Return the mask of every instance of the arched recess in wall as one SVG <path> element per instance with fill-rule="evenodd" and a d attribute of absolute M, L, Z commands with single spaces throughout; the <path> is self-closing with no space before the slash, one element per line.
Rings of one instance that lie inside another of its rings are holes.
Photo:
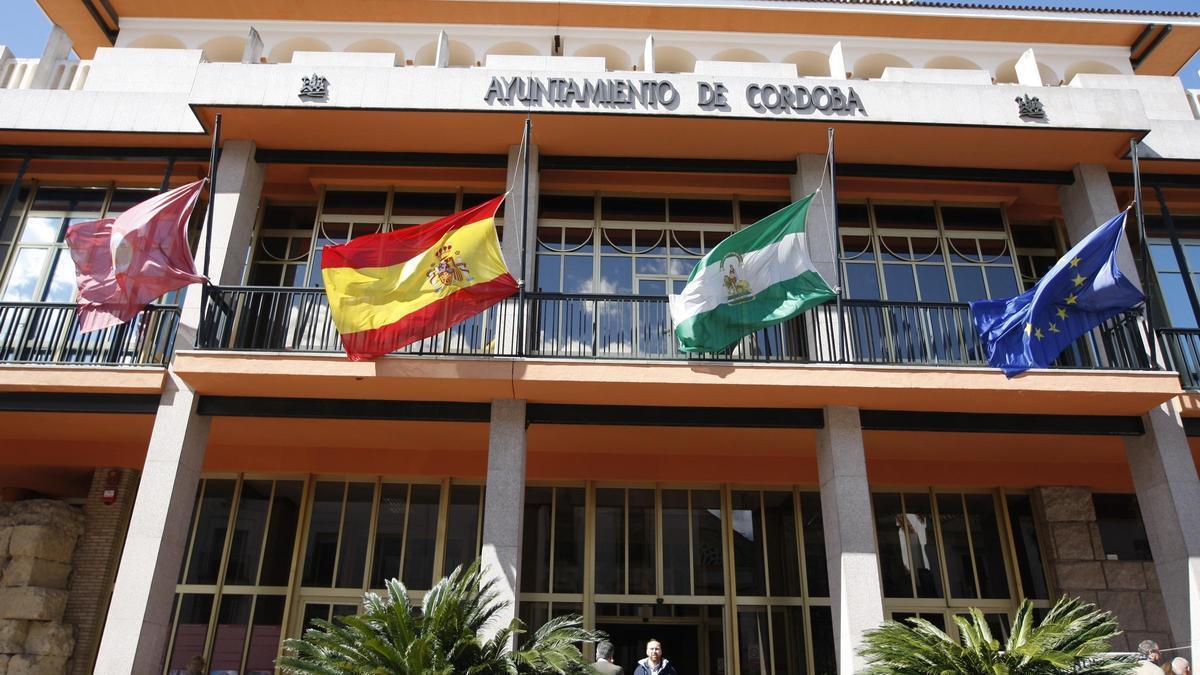
<path fill-rule="evenodd" d="M 855 63 L 852 70 L 852 76 L 856 78 L 869 79 L 875 79 L 880 77 L 886 68 L 890 67 L 911 68 L 912 64 L 906 60 L 896 55 L 883 53 L 876 53 L 861 57 Z"/>
<path fill-rule="evenodd" d="M 269 56 L 269 63 L 290 63 L 295 52 L 331 52 L 330 46 L 324 42 L 315 38 L 307 37 L 297 37 L 285 40 L 271 49 Z"/>
<path fill-rule="evenodd" d="M 1068 67 L 1064 73 L 1064 81 L 1069 84 L 1077 74 L 1094 74 L 1117 75 L 1122 73 L 1115 67 L 1105 63 L 1096 61 L 1084 61 L 1075 63 Z"/>
<path fill-rule="evenodd" d="M 448 44 L 449 48 L 449 56 L 447 65 L 451 67 L 469 67 L 475 65 L 474 51 L 466 44 L 458 41 L 450 40 Z M 414 65 L 429 66 L 434 65 L 437 52 L 437 41 L 426 44 L 415 53 Z"/>
<path fill-rule="evenodd" d="M 674 72 L 681 73 L 687 73 L 694 72 L 696 57 L 690 52 L 681 48 L 670 46 L 656 46 L 654 50 L 655 68 L 656 72 L 670 73 Z"/>
<path fill-rule="evenodd" d="M 925 64 L 924 68 L 931 69 L 960 70 L 983 70 L 980 66 L 974 62 L 962 57 L 955 56 L 944 55 L 932 59 Z"/>
<path fill-rule="evenodd" d="M 542 54 L 536 47 L 528 43 L 516 41 L 509 41 L 494 45 L 486 50 L 484 57 L 491 55 L 535 56 Z"/>
<path fill-rule="evenodd" d="M 247 38 L 236 36 L 224 36 L 209 40 L 200 46 L 207 61 L 212 62 L 240 62 L 244 52 Z"/>
<path fill-rule="evenodd" d="M 126 46 L 132 48 L 169 49 L 186 49 L 186 45 L 182 41 L 175 37 L 166 35 L 151 35 L 138 38 Z"/>
<path fill-rule="evenodd" d="M 626 51 L 613 45 L 603 44 L 588 44 L 574 51 L 570 56 L 583 57 L 600 57 L 605 59 L 606 69 L 610 71 L 627 71 L 632 69 L 632 60 Z"/>
<path fill-rule="evenodd" d="M 828 54 L 812 51 L 799 51 L 784 57 L 783 62 L 796 64 L 799 77 L 830 77 L 830 63 Z"/>
<path fill-rule="evenodd" d="M 712 61 L 737 62 L 746 62 L 763 63 L 769 60 L 763 55 L 753 50 L 741 48 L 730 49 L 719 52 L 712 57 Z"/>
<path fill-rule="evenodd" d="M 403 51 L 400 46 L 390 41 L 381 39 L 366 39 L 353 43 L 345 48 L 344 52 L 363 53 L 391 53 L 394 57 L 394 65 L 399 65 L 403 64 Z"/>
<path fill-rule="evenodd" d="M 1013 84 L 1017 84 L 1018 80 L 1015 68 L 1018 59 L 1010 59 L 997 66 L 994 79 L 996 83 Z M 1048 66 L 1039 62 L 1038 67 L 1041 81 L 1044 86 L 1054 86 L 1059 84 L 1059 79 L 1055 72 Z"/>

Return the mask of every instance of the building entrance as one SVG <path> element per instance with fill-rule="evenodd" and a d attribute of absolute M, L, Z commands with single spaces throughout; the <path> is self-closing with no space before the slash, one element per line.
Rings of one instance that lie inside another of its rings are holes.
<path fill-rule="evenodd" d="M 663 623 L 597 623 L 597 629 L 606 632 L 614 646 L 613 662 L 623 667 L 628 674 L 632 675 L 638 661 L 646 657 L 646 645 L 650 639 L 658 639 L 663 646 L 664 655 L 681 675 L 717 675 L 718 671 L 706 668 L 702 656 L 700 626 L 695 624 Z"/>

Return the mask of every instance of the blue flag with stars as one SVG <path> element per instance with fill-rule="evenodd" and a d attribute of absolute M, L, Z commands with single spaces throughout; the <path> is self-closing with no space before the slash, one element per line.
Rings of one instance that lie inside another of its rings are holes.
<path fill-rule="evenodd" d="M 1136 306 L 1143 301 L 1143 294 L 1117 269 L 1116 256 L 1128 211 L 1119 214 L 1098 228 L 1076 245 L 1031 289 L 1013 298 L 970 302 L 974 324 L 987 353 L 989 364 L 1001 369 L 1010 379 L 1032 368 L 1047 368 L 1066 347 L 1104 321 Z"/>

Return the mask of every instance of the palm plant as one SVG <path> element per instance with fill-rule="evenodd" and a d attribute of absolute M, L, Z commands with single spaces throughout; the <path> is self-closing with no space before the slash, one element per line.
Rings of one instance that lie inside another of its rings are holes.
<path fill-rule="evenodd" d="M 1003 645 L 994 638 L 981 611 L 971 607 L 969 618 L 955 617 L 962 641 L 956 641 L 924 619 L 908 619 L 908 625 L 888 620 L 879 628 L 865 633 L 862 654 L 870 664 L 863 675 L 1055 675 L 1059 674 L 1104 675 L 1129 674 L 1135 665 L 1131 656 L 1107 654 L 1109 640 L 1121 632 L 1111 615 L 1077 599 L 1061 598 L 1040 623 L 1034 624 L 1031 601 L 1023 600 L 1017 612 L 1010 636 Z"/>
<path fill-rule="evenodd" d="M 277 661 L 282 673 L 334 675 L 348 674 L 365 675 L 574 675 L 592 672 L 576 644 L 603 640 L 603 634 L 583 629 L 579 615 L 558 617 L 541 626 L 518 650 L 508 649 L 513 637 L 527 632 L 518 618 L 484 641 L 480 634 L 509 603 L 498 599 L 495 579 L 485 579 L 477 561 L 439 581 L 427 594 L 420 611 L 413 606 L 403 584 L 394 579 L 387 583 L 387 599 L 372 593 L 365 594 L 363 615 L 335 618 L 336 623 L 317 619 L 302 639 L 288 639 L 283 643 L 288 654 Z"/>

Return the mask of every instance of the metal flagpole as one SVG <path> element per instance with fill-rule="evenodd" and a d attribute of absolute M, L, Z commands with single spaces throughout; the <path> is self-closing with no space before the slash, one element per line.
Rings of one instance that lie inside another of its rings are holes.
<path fill-rule="evenodd" d="M 834 261 L 836 272 L 836 305 L 838 320 L 838 362 L 846 362 L 845 335 L 845 322 L 843 300 L 843 273 L 840 256 L 840 239 L 836 184 L 836 165 L 835 130 L 831 126 L 828 130 L 828 161 L 830 169 L 830 199 L 832 203 Z"/>
<path fill-rule="evenodd" d="M 176 161 L 176 157 L 169 157 L 166 169 L 160 188 L 160 194 L 164 193 L 168 191 L 173 173 L 174 166 Z"/>
<path fill-rule="evenodd" d="M 209 263 L 211 256 L 213 219 L 215 200 L 215 182 L 218 165 L 218 157 L 222 114 L 216 113 L 215 118 L 211 149 L 210 150 L 209 177 L 209 201 L 207 207 L 205 230 L 205 253 L 203 263 L 203 272 L 204 277 L 209 277 Z"/>
<path fill-rule="evenodd" d="M 1141 253 L 1141 270 L 1147 333 L 1148 331 L 1150 367 L 1157 370 L 1157 337 L 1154 324 L 1152 302 L 1153 304 L 1152 282 L 1150 275 L 1149 263 L 1150 253 L 1147 239 L 1143 207 L 1141 178 L 1137 148 L 1138 143 L 1136 139 L 1131 139 L 1130 146 L 1133 173 L 1135 210 L 1137 215 Z"/>
<path fill-rule="evenodd" d="M 520 277 L 518 285 L 518 311 L 517 322 L 518 356 L 524 356 L 526 347 L 525 325 L 526 303 L 527 245 L 528 235 L 529 173 L 529 154 L 531 135 L 531 117 L 527 114 L 524 127 L 524 135 L 522 143 L 523 171 L 521 214 L 522 223 L 521 232 L 521 239 L 519 243 L 520 257 Z"/>

